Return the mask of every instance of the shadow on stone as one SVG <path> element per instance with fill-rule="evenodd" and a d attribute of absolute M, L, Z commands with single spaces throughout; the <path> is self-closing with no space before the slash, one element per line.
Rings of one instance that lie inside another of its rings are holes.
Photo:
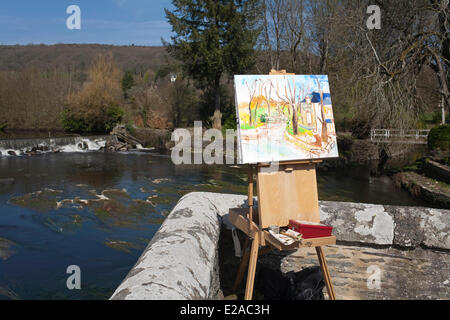
<path fill-rule="evenodd" d="M 303 269 L 303 271 L 283 273 L 281 267 L 283 259 L 290 255 L 296 251 L 287 251 L 283 252 L 274 250 L 273 251 L 259 257 L 255 275 L 255 280 L 253 296 L 253 300 L 302 300 L 323 299 L 323 293 L 324 283 L 322 275 L 318 266 Z M 244 300 L 247 272 L 246 268 L 244 276 L 236 292 L 233 292 L 233 287 L 241 259 L 235 256 L 234 246 L 231 234 L 231 231 L 222 226 L 220 234 L 218 251 L 219 257 L 219 276 L 221 295 L 219 298 Z M 240 240 L 242 250 L 246 235 L 238 230 L 238 236 Z"/>

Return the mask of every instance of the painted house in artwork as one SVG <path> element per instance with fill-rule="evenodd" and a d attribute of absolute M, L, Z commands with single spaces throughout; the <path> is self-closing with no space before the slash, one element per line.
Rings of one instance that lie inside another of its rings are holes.
<path fill-rule="evenodd" d="M 239 163 L 250 163 L 328 158 L 338 156 L 335 127 L 327 75 L 237 75 L 235 81 L 236 106 L 238 125 Z"/>
<path fill-rule="evenodd" d="M 316 109 L 316 105 L 312 103 L 312 101 L 311 97 L 306 97 L 304 102 L 302 103 L 301 104 L 301 118 L 305 129 L 306 128 L 315 131 L 317 131 L 317 122 Z"/>
<path fill-rule="evenodd" d="M 306 97 L 304 101 L 302 102 L 305 106 L 309 104 L 314 105 L 314 110 L 318 110 L 319 114 L 323 104 L 323 106 L 325 121 L 327 128 L 327 132 L 335 136 L 336 132 L 333 113 L 331 101 L 331 95 L 328 93 L 322 93 L 322 102 L 321 99 L 321 94 L 318 92 L 313 92 L 311 96 Z M 315 132 L 318 133 L 320 132 Z"/>
<path fill-rule="evenodd" d="M 332 107 L 331 100 L 331 95 L 328 93 L 323 93 L 323 98 L 322 96 L 323 102 L 324 114 L 325 118 L 325 122 L 327 125 L 327 129 L 328 133 L 335 135 L 336 133 Z M 314 94 L 313 92 L 314 99 L 317 103 L 321 103 L 320 97 L 320 93 L 315 92 Z"/>

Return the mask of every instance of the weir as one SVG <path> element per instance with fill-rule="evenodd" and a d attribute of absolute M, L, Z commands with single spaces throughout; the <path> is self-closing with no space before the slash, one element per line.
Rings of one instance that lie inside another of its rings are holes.
<path fill-rule="evenodd" d="M 24 139 L 12 139 L 0 140 L 0 155 L 7 156 L 11 150 L 16 155 L 21 155 L 34 149 L 37 149 L 44 152 L 51 151 L 70 152 L 88 150 L 98 150 L 105 146 L 106 142 L 117 142 L 117 137 L 113 135 L 99 135 L 95 136 L 78 136 L 68 137 L 46 138 Z"/>

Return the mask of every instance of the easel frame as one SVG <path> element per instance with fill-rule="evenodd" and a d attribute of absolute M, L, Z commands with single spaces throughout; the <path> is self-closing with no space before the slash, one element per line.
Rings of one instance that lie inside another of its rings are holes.
<path fill-rule="evenodd" d="M 268 179 L 267 184 L 277 178 L 275 175 L 281 175 L 283 170 L 289 173 L 294 172 L 312 183 L 315 194 L 308 195 L 304 195 L 302 201 L 297 201 L 300 206 L 295 207 L 294 210 L 301 211 L 304 219 L 305 215 L 304 210 L 307 210 L 306 216 L 308 221 L 315 222 L 320 219 L 319 212 L 315 168 L 315 164 L 323 161 L 313 159 L 304 161 L 294 161 L 280 162 L 280 166 L 284 166 L 284 169 L 276 172 L 274 176 L 264 177 L 260 169 L 269 166 L 268 164 L 250 164 L 248 170 L 248 208 L 230 209 L 229 214 L 229 219 L 232 224 L 246 235 L 243 253 L 234 285 L 233 290 L 235 293 L 244 276 L 246 266 L 248 265 L 247 279 L 244 300 L 251 300 L 253 295 L 254 280 L 258 256 L 273 249 L 277 249 L 282 251 L 310 247 L 315 247 L 321 269 L 330 300 L 336 300 L 334 288 L 332 284 L 331 279 L 322 246 L 327 245 L 333 245 L 337 242 L 335 236 L 302 240 L 291 245 L 285 245 L 279 242 L 266 230 L 268 223 L 276 223 L 281 221 L 286 222 L 286 217 L 277 217 L 282 220 L 274 220 L 264 221 L 265 216 L 261 215 L 262 205 L 265 212 L 277 209 L 269 206 L 270 200 L 265 203 L 261 203 L 261 196 L 265 199 L 270 197 L 270 191 L 265 187 L 262 188 L 259 182 L 264 179 Z M 257 174 L 258 200 L 258 212 L 255 216 L 253 199 L 254 179 L 254 170 Z M 294 75 L 288 73 L 284 70 L 278 71 L 272 70 L 269 75 Z M 289 181 L 294 181 L 296 176 L 289 176 Z M 281 215 L 286 214 L 285 210 L 281 210 Z M 250 240 L 252 242 L 249 252 L 248 249 Z M 258 250 L 260 246 L 266 248 L 262 250 Z M 305 199 L 308 203 L 305 207 Z M 312 199 L 307 199 L 307 197 L 312 197 Z"/>

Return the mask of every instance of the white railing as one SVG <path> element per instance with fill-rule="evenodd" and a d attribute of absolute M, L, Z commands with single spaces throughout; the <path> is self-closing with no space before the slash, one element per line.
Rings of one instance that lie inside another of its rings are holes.
<path fill-rule="evenodd" d="M 428 135 L 431 130 L 425 129 L 410 130 L 390 129 L 371 129 L 371 142 L 379 142 L 388 143 L 392 142 L 403 143 L 426 143 Z"/>

